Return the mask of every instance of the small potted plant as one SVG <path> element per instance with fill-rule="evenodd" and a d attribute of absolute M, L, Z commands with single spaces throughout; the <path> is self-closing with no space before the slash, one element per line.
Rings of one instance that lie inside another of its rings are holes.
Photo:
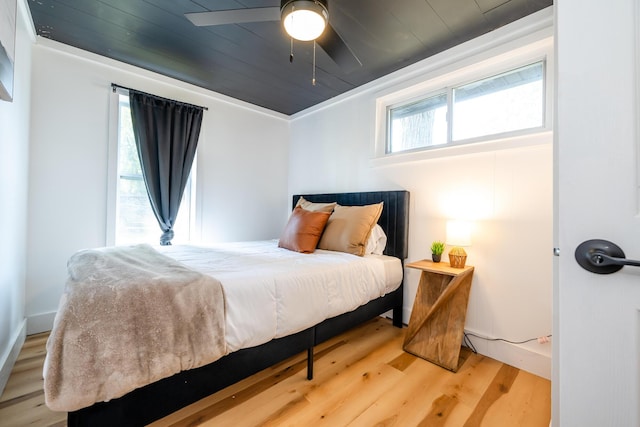
<path fill-rule="evenodd" d="M 441 257 L 445 247 L 445 243 L 439 240 L 433 242 L 431 246 L 432 258 L 433 262 L 439 262 L 441 261 Z"/>

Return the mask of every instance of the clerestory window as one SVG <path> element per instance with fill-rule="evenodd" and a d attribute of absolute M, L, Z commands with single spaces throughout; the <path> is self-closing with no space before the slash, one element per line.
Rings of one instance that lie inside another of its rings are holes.
<path fill-rule="evenodd" d="M 418 150 L 483 140 L 525 132 L 542 130 L 545 125 L 545 62 L 541 61 L 469 83 L 447 88 L 420 99 L 388 106 L 387 111 L 387 136 L 386 153 L 390 154 L 413 150 Z"/>

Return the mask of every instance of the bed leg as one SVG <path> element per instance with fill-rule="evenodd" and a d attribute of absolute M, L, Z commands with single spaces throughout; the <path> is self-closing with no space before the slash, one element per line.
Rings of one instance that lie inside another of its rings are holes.
<path fill-rule="evenodd" d="M 307 349 L 307 378 L 308 380 L 312 380 L 313 378 L 314 350 L 313 346 L 312 346 Z"/>
<path fill-rule="evenodd" d="M 394 308 L 393 309 L 393 315 L 392 313 L 393 319 L 393 326 L 400 328 L 404 327 L 403 326 L 402 317 L 402 311 L 403 313 L 402 307 L 396 307 Z"/>

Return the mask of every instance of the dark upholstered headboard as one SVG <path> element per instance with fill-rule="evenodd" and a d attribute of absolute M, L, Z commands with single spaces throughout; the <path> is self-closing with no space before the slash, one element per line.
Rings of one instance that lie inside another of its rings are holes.
<path fill-rule="evenodd" d="M 397 257 L 403 260 L 407 258 L 408 254 L 409 197 L 409 192 L 403 190 L 399 191 L 362 192 L 344 193 L 320 194 L 306 194 L 293 196 L 293 208 L 301 196 L 309 201 L 318 203 L 335 202 L 341 205 L 346 206 L 366 205 L 375 203 L 384 202 L 383 210 L 378 223 L 383 229 L 387 236 L 387 243 L 384 254 Z"/>

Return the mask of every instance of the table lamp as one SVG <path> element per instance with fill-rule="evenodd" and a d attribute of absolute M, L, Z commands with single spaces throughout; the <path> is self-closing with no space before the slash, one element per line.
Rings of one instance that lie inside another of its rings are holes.
<path fill-rule="evenodd" d="M 451 267 L 458 268 L 462 268 L 465 266 L 467 255 L 462 246 L 471 246 L 471 224 L 467 221 L 452 220 L 447 221 L 446 234 L 446 243 L 452 247 L 448 254 Z"/>

